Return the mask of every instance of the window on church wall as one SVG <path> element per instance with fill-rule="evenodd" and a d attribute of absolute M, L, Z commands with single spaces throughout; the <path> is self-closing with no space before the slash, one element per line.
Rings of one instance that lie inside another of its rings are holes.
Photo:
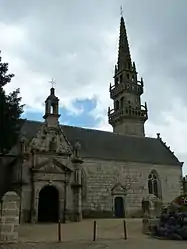
<path fill-rule="evenodd" d="M 148 186 L 149 194 L 152 194 L 156 196 L 157 197 L 159 197 L 158 188 L 158 178 L 155 172 L 153 172 L 149 174 L 148 181 Z"/>
<path fill-rule="evenodd" d="M 130 76 L 127 72 L 127 80 L 128 78 L 129 80 Z"/>
<path fill-rule="evenodd" d="M 120 83 L 122 83 L 123 77 L 124 76 L 120 75 Z"/>
<path fill-rule="evenodd" d="M 154 181 L 153 186 L 154 187 L 154 191 L 153 191 L 155 196 L 159 197 L 158 196 L 158 185 L 157 181 Z"/>
<path fill-rule="evenodd" d="M 152 181 L 148 180 L 148 184 L 149 194 L 153 194 L 152 183 Z"/>

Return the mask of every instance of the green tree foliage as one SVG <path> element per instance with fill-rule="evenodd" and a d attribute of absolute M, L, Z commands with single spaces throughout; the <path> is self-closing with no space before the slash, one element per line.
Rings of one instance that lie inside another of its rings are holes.
<path fill-rule="evenodd" d="M 20 104 L 21 100 L 21 97 L 19 97 L 19 93 L 20 93 L 19 89 L 17 89 L 8 95 L 5 93 L 4 86 L 11 82 L 11 80 L 14 76 L 14 74 L 8 74 L 8 63 L 4 63 L 3 64 L 2 59 L 0 55 L 0 152 L 1 154 L 5 154 L 10 151 L 10 149 L 14 146 L 18 139 L 19 133 L 19 121 L 20 117 L 23 112 L 23 105 Z"/>

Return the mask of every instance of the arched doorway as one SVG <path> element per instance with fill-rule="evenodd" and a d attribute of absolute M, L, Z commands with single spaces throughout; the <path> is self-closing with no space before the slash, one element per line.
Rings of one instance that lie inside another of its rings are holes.
<path fill-rule="evenodd" d="M 123 218 L 124 216 L 124 205 L 123 198 L 121 197 L 115 197 L 115 216 L 118 218 Z"/>
<path fill-rule="evenodd" d="M 46 187 L 42 188 L 39 194 L 38 214 L 38 222 L 57 222 L 59 217 L 59 194 L 57 189 L 53 186 L 44 186 Z"/>

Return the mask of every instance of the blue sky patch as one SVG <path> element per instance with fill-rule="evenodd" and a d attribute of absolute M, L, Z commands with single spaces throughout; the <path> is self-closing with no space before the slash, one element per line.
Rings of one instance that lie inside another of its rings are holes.
<path fill-rule="evenodd" d="M 93 116 L 90 115 L 90 112 L 94 110 L 96 106 L 96 99 L 90 99 L 92 100 L 86 99 L 84 100 L 75 100 L 73 104 L 76 109 L 81 109 L 82 111 L 80 114 L 76 115 L 72 113 L 68 110 L 66 108 L 60 107 L 59 112 L 61 114 L 60 121 L 61 124 L 66 124 L 74 126 L 85 127 L 90 127 L 90 128 L 94 127 L 98 124 L 98 120 L 95 120 Z M 32 120 L 43 121 L 43 117 L 44 113 L 27 111 L 21 116 L 30 120 Z"/>

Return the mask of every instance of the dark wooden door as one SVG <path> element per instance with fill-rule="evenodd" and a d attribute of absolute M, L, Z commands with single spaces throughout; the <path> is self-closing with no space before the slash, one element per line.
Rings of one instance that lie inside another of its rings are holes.
<path fill-rule="evenodd" d="M 115 197 L 115 216 L 118 218 L 124 218 L 124 205 L 123 198 L 121 197 Z"/>

